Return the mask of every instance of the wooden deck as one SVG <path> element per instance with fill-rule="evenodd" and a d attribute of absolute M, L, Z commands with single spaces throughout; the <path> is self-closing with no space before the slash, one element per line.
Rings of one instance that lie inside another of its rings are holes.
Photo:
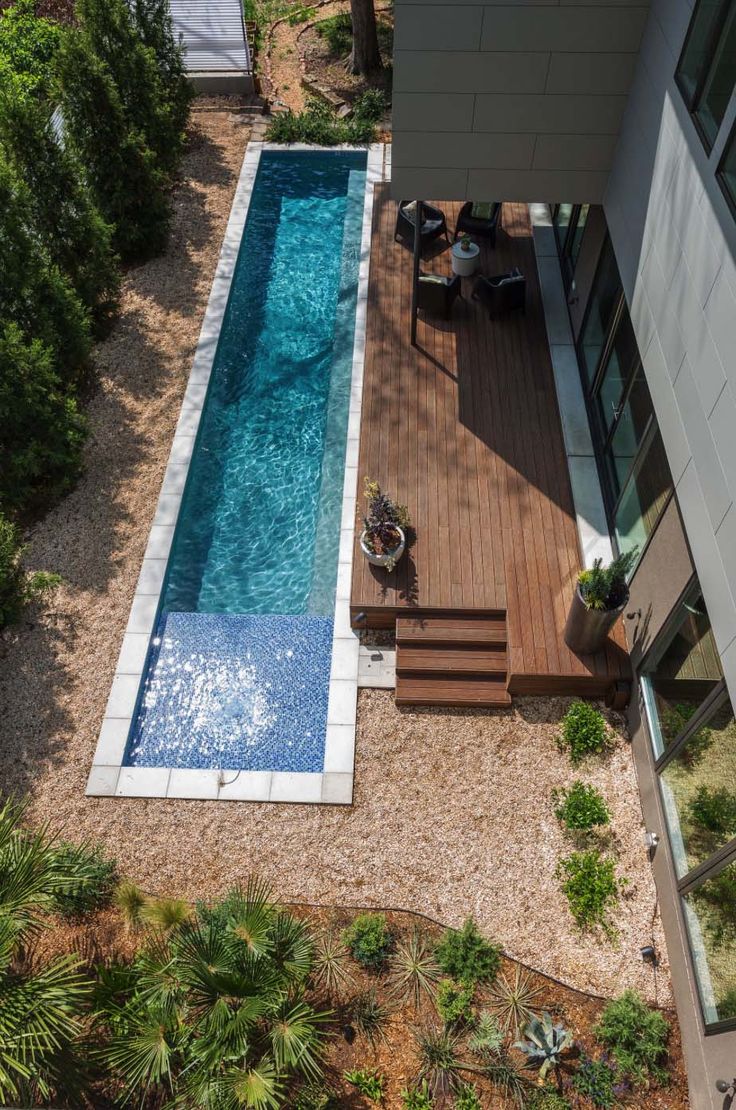
<path fill-rule="evenodd" d="M 451 321 L 419 319 L 418 350 L 409 345 L 412 253 L 394 241 L 395 207 L 384 184 L 375 191 L 359 474 L 377 479 L 388 493 L 408 506 L 416 536 L 392 575 L 367 564 L 356 543 L 351 604 L 353 618 L 361 611 L 368 627 L 393 627 L 397 616 L 413 612 L 449 616 L 506 614 L 509 693 L 604 693 L 612 682 L 630 676 L 621 627 L 603 653 L 582 658 L 568 651 L 562 635 L 575 576 L 580 568 L 577 531 L 526 204 L 506 204 L 495 250 L 482 243 L 481 269 L 489 275 L 518 266 L 527 278 L 527 312 L 491 322 L 483 309 L 469 298 L 473 279 L 463 279 L 463 299 L 457 301 Z M 423 271 L 451 272 L 448 247 L 423 264 Z M 453 229 L 458 205 L 438 202 Z"/>

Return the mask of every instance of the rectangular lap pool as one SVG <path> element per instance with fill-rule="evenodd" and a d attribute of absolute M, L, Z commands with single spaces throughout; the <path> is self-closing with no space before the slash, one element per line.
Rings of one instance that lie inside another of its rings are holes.
<path fill-rule="evenodd" d="M 354 348 L 357 297 L 366 189 L 367 152 L 261 149 L 203 403 L 191 416 L 197 434 L 181 462 L 174 447 L 166 478 L 184 488 L 166 560 L 143 560 L 158 596 L 122 758 L 121 781 L 127 768 L 153 768 L 322 774 L 324 765 Z M 186 398 L 179 429 L 188 415 Z"/>

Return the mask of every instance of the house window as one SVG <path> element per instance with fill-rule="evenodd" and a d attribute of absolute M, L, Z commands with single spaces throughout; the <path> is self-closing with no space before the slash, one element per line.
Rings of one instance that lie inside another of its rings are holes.
<path fill-rule="evenodd" d="M 732 209 L 736 215 L 736 128 L 729 137 L 718 171 L 718 179 L 722 189 Z"/>
<path fill-rule="evenodd" d="M 589 205 L 577 205 L 560 203 L 554 206 L 552 211 L 553 223 L 565 286 L 569 289 L 573 282 L 575 269 L 579 255 L 589 210 Z"/>
<path fill-rule="evenodd" d="M 655 764 L 685 922 L 706 1026 L 718 1029 L 736 1027 L 736 722 L 700 586 L 694 581 L 662 637 L 644 663 L 641 680 L 655 757 Z"/>
<path fill-rule="evenodd" d="M 619 551 L 638 550 L 641 554 L 672 492 L 673 485 L 670 471 L 611 245 L 607 239 L 602 252 L 578 344 L 578 352 L 611 532 Z"/>
<path fill-rule="evenodd" d="M 712 147 L 732 96 L 736 82 L 736 0 L 699 0 L 693 15 L 676 73 L 677 83 L 708 150 Z"/>

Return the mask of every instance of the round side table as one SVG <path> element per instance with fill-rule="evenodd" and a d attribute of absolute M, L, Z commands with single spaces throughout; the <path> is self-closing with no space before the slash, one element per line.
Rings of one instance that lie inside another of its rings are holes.
<path fill-rule="evenodd" d="M 480 247 L 475 243 L 471 242 L 468 250 L 463 249 L 460 240 L 451 247 L 452 261 L 452 273 L 465 277 L 471 276 L 477 269 L 479 263 Z"/>

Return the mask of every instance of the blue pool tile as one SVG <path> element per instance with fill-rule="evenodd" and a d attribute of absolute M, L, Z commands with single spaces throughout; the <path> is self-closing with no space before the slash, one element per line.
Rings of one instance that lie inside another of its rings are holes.
<path fill-rule="evenodd" d="M 125 761 L 127 765 L 319 772 L 323 770 L 333 626 L 333 618 L 308 615 L 242 615 L 175 612 L 164 614 L 157 629 L 139 711 Z"/>

